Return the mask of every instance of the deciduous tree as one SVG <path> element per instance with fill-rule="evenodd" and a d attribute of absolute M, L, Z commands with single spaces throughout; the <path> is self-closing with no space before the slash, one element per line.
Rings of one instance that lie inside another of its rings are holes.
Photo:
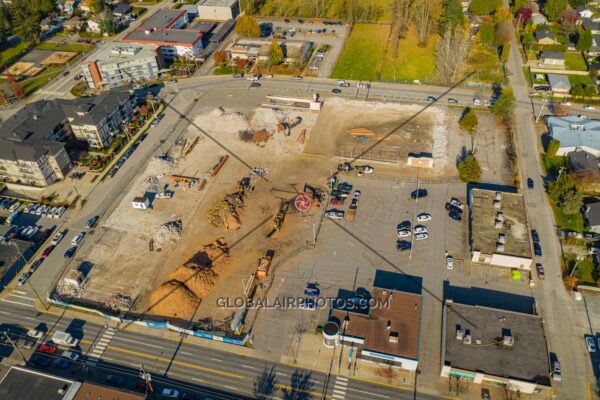
<path fill-rule="evenodd" d="M 221 50 L 214 53 L 213 57 L 216 63 L 221 66 L 225 64 L 227 62 L 228 58 L 228 53 L 225 51 Z"/>
<path fill-rule="evenodd" d="M 437 45 L 436 52 L 436 71 L 439 78 L 446 84 L 450 84 L 456 81 L 458 71 L 468 57 L 470 46 L 470 41 L 466 34 L 461 30 L 456 28 L 446 32 Z"/>
<path fill-rule="evenodd" d="M 466 183 L 475 182 L 479 181 L 481 177 L 482 171 L 479 161 L 475 158 L 473 154 L 469 154 L 464 160 L 459 163 L 458 167 L 459 177 L 462 181 Z"/>
<path fill-rule="evenodd" d="M 470 107 L 466 107 L 459 121 L 459 125 L 461 128 L 470 132 L 474 131 L 478 125 L 478 119 L 476 114 Z"/>
<path fill-rule="evenodd" d="M 566 8 L 568 3 L 567 0 L 546 0 L 543 7 L 543 11 L 550 21 L 557 21 L 561 12 Z"/>
<path fill-rule="evenodd" d="M 548 144 L 547 148 L 546 153 L 547 156 L 552 157 L 556 156 L 557 152 L 560 147 L 560 141 L 555 139 L 552 139 Z"/>
<path fill-rule="evenodd" d="M 511 22 L 507 21 L 503 21 L 496 24 L 494 32 L 494 43 L 499 46 L 502 46 L 510 42 L 513 33 L 512 26 Z"/>
<path fill-rule="evenodd" d="M 417 30 L 419 39 L 419 45 L 425 47 L 427 43 L 430 34 L 434 26 L 439 19 L 442 9 L 441 0 L 415 0 L 415 13 L 414 18 L 415 26 Z"/>
<path fill-rule="evenodd" d="M 240 17 L 239 17 L 236 23 L 235 29 L 237 34 L 241 36 L 248 37 L 259 37 L 261 33 L 261 29 L 259 25 L 255 19 L 250 16 L 245 15 Z"/>
<path fill-rule="evenodd" d="M 273 39 L 269 47 L 269 62 L 273 65 L 277 65 L 281 64 L 284 60 L 283 50 L 279 44 L 276 39 Z"/>

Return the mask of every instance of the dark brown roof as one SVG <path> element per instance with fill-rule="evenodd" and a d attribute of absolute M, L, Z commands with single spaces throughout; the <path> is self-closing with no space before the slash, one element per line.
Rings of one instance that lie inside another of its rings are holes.
<path fill-rule="evenodd" d="M 145 397 L 139 394 L 118 389 L 114 389 L 109 387 L 96 384 L 84 383 L 78 391 L 73 400 L 99 400 L 97 399 L 106 400 L 143 400 Z"/>

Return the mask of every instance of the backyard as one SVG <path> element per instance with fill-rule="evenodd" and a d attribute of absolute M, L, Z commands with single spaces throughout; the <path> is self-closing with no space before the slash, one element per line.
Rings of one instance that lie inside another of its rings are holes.
<path fill-rule="evenodd" d="M 550 202 L 552 207 L 555 215 L 556 225 L 564 229 L 577 232 L 584 232 L 584 223 L 582 214 L 580 212 L 573 214 L 566 214 L 561 211 L 551 200 Z"/>
<path fill-rule="evenodd" d="M 566 68 L 570 70 L 581 71 L 587 71 L 587 65 L 581 53 L 565 52 L 565 64 Z"/>
<path fill-rule="evenodd" d="M 381 65 L 385 53 L 390 31 L 390 25 L 368 24 L 355 24 L 332 75 L 333 78 L 340 78 L 371 81 L 377 79 L 377 73 Z"/>
<path fill-rule="evenodd" d="M 399 40 L 398 43 L 397 60 L 392 59 L 392 49 L 388 48 L 384 59 L 380 79 L 385 80 L 432 80 L 435 76 L 435 48 L 440 36 L 436 35 L 432 35 L 429 39 L 428 45 L 425 47 L 418 46 L 418 36 L 414 29 L 410 29 L 406 37 Z"/>
<path fill-rule="evenodd" d="M 575 254 L 565 253 L 564 256 L 564 274 L 570 274 L 574 266 L 577 264 L 577 269 L 573 272 L 573 276 L 580 280 L 581 282 L 590 283 L 595 285 L 596 280 L 600 277 L 599 271 L 594 266 L 593 262 L 589 258 L 589 257 L 579 261 L 577 261 Z"/>

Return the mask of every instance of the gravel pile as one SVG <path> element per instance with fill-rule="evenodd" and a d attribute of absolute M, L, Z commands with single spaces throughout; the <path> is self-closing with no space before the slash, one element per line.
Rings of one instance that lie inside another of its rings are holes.
<path fill-rule="evenodd" d="M 152 237 L 153 245 L 156 250 L 161 249 L 176 242 L 181 236 L 183 228 L 182 220 L 178 219 L 180 220 L 170 221 L 159 226 L 155 230 Z"/>
<path fill-rule="evenodd" d="M 170 172 L 170 170 L 174 167 L 176 163 L 174 159 L 168 156 L 158 156 L 151 159 L 148 165 L 146 172 L 151 176 L 164 175 Z"/>

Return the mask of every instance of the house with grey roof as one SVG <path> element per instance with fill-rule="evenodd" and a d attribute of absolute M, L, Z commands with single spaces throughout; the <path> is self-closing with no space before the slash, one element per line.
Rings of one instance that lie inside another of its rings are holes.
<path fill-rule="evenodd" d="M 593 155 L 585 151 L 578 150 L 568 153 L 569 165 L 572 172 L 584 172 L 591 173 L 595 175 L 600 175 L 600 168 L 598 164 L 598 159 Z"/>
<path fill-rule="evenodd" d="M 590 18 L 594 15 L 594 11 L 590 9 L 590 7 L 586 4 L 580 4 L 576 9 L 577 15 L 581 18 Z"/>
<path fill-rule="evenodd" d="M 540 54 L 540 58 L 541 62 L 549 66 L 564 66 L 565 62 L 565 56 L 563 52 L 542 51 Z"/>
<path fill-rule="evenodd" d="M 582 150 L 591 154 L 595 157 L 600 157 L 600 120 L 581 118 L 577 116 L 567 116 L 563 117 L 551 116 L 547 118 L 548 133 L 551 138 L 560 141 L 560 146 L 556 155 L 565 155 L 573 151 Z"/>
<path fill-rule="evenodd" d="M 552 33 L 547 30 L 541 30 L 535 32 L 535 39 L 538 44 L 546 45 L 550 45 L 558 43 L 555 37 Z"/>
<path fill-rule="evenodd" d="M 600 201 L 584 205 L 584 218 L 586 226 L 591 232 L 600 233 Z"/>
<path fill-rule="evenodd" d="M 547 75 L 551 89 L 553 93 L 562 94 L 568 94 L 572 88 L 567 75 L 551 74 Z"/>
<path fill-rule="evenodd" d="M 594 34 L 600 34 L 600 22 L 597 21 L 591 18 L 581 18 L 583 28 L 586 29 L 590 29 L 593 35 Z"/>

